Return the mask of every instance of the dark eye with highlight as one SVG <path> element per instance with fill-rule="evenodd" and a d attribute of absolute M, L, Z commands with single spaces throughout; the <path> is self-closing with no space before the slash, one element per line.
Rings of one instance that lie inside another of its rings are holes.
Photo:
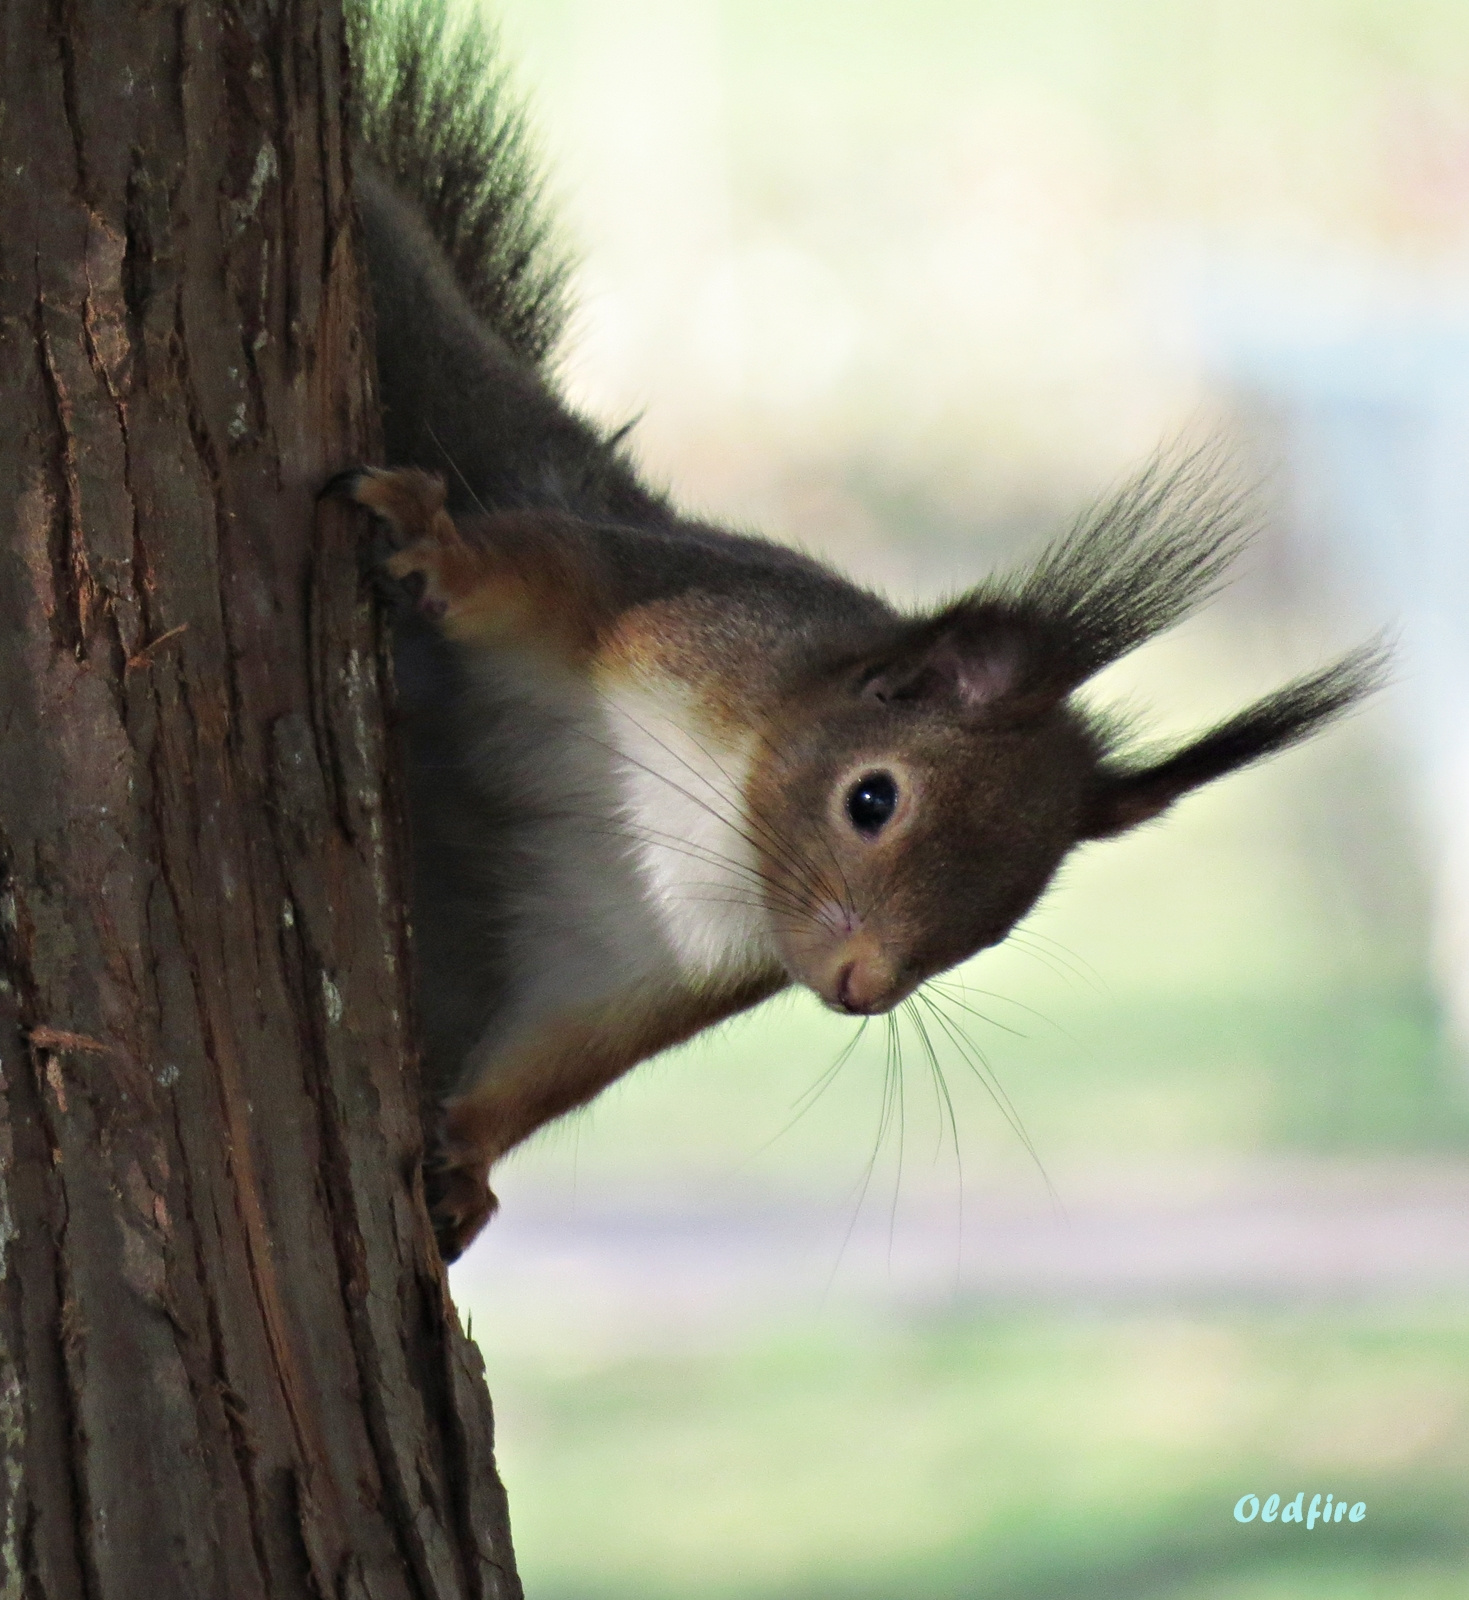
<path fill-rule="evenodd" d="M 898 805 L 899 793 L 897 785 L 889 773 L 874 771 L 864 775 L 855 782 L 846 797 L 846 812 L 853 826 L 862 834 L 872 836 L 878 833 L 892 817 Z"/>

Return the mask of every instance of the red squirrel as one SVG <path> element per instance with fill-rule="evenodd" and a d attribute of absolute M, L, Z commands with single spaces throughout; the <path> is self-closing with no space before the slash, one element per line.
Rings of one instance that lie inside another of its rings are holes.
<path fill-rule="evenodd" d="M 442 1106 L 426 1179 L 442 1255 L 456 1258 L 493 1213 L 489 1168 L 539 1127 L 587 1102 L 638 1062 L 797 983 L 855 1017 L 887 1012 L 929 978 L 1006 938 L 1078 844 L 1114 837 L 1157 816 L 1189 791 L 1304 739 L 1371 690 L 1383 653 L 1372 645 L 1259 701 L 1166 754 L 1138 754 L 1074 693 L 1101 669 L 1175 623 L 1218 585 L 1246 530 L 1236 502 L 1213 491 L 1197 462 L 1152 467 L 1023 570 L 930 611 L 908 614 L 798 551 L 686 518 L 642 483 L 621 444 L 566 407 L 550 382 L 478 313 L 402 184 L 364 163 L 357 189 L 375 312 L 389 469 L 355 467 L 327 487 L 368 509 L 390 536 L 385 571 L 397 586 L 395 652 L 408 758 L 416 985 L 430 1087 Z"/>
<path fill-rule="evenodd" d="M 489 1166 L 545 1123 L 585 1103 L 636 1063 L 798 982 L 848 1015 L 886 1013 L 927 979 L 1003 939 L 1034 904 L 1071 848 L 1148 822 L 1189 790 L 1304 738 L 1363 694 L 1378 665 L 1371 647 L 1290 685 L 1163 756 L 1131 757 L 1072 693 L 1100 668 L 1177 619 L 1220 575 L 1236 530 L 1202 503 L 1189 479 L 1152 470 L 1018 578 L 989 584 L 936 611 L 908 617 L 815 561 L 779 545 L 691 522 L 645 525 L 586 517 L 555 504 L 450 516 L 442 481 L 417 469 L 359 469 L 334 487 L 376 514 L 400 546 L 386 563 L 462 666 L 463 775 L 498 825 L 478 846 L 492 855 L 501 985 L 451 1084 L 431 1181 L 433 1212 L 446 1258 L 459 1253 L 492 1213 Z"/>

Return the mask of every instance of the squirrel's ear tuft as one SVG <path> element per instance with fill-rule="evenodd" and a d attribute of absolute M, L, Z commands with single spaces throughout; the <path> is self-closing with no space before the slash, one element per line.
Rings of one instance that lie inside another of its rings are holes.
<path fill-rule="evenodd" d="M 1047 550 L 1027 570 L 982 586 L 936 615 L 911 625 L 865 682 L 866 691 L 883 701 L 941 699 L 973 714 L 995 713 L 1020 720 L 1043 714 L 1106 665 L 1178 621 L 1215 590 L 1250 532 L 1245 498 L 1227 485 L 1207 451 L 1171 460 L 1161 456 Z"/>
<path fill-rule="evenodd" d="M 1380 638 L 1359 648 L 1329 668 L 1277 691 L 1166 756 L 1144 764 L 1124 761 L 1105 763 L 1098 771 L 1096 784 L 1077 833 L 1080 840 L 1113 837 L 1158 816 L 1183 795 L 1219 777 L 1238 770 L 1305 739 L 1383 685 L 1390 656 L 1389 643 Z"/>
<path fill-rule="evenodd" d="M 1031 688 L 1061 696 L 1147 640 L 1169 629 L 1217 590 L 1228 567 L 1248 540 L 1251 529 L 1248 498 L 1221 473 L 1212 452 L 1207 449 L 1180 457 L 1161 454 L 1111 498 L 1097 505 L 1028 569 L 975 593 L 974 600 L 1007 606 L 1033 628 L 1036 645 Z"/>

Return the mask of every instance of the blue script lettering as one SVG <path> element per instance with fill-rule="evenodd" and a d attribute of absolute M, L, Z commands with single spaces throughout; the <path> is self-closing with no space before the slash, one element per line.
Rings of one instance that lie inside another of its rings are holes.
<path fill-rule="evenodd" d="M 1364 1501 L 1353 1502 L 1349 1508 L 1346 1500 L 1329 1493 L 1324 1496 L 1320 1493 L 1313 1493 L 1308 1510 L 1303 1510 L 1306 1492 L 1300 1490 L 1291 1502 L 1283 1504 L 1280 1494 L 1272 1493 L 1262 1503 L 1256 1494 L 1248 1492 L 1240 1496 L 1233 1509 L 1234 1520 L 1246 1525 L 1258 1519 L 1265 1523 L 1297 1523 L 1312 1531 L 1319 1522 L 1323 1527 L 1338 1524 L 1344 1519 L 1352 1523 L 1358 1523 L 1365 1519 L 1367 1507 Z"/>

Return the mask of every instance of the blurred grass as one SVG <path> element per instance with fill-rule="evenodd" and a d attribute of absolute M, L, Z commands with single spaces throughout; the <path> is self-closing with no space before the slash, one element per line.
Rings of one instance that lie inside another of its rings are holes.
<path fill-rule="evenodd" d="M 1397 1600 L 1460 1595 L 1469 1560 L 1469 1511 L 1461 1490 L 1469 1465 L 1469 1332 L 1460 1310 L 1397 1316 L 1296 1314 L 1095 1318 L 998 1317 L 978 1311 L 880 1327 L 832 1322 L 720 1354 L 628 1361 L 553 1381 L 533 1362 L 493 1351 L 506 1473 L 528 1593 L 537 1600 L 661 1600 L 665 1596 L 785 1600 L 896 1597 L 1168 1597 L 1392 1595 Z M 1234 1523 L 1231 1508 L 1243 1492 L 1295 1494 L 1300 1489 L 1367 1502 L 1364 1522 L 1314 1529 Z"/>

